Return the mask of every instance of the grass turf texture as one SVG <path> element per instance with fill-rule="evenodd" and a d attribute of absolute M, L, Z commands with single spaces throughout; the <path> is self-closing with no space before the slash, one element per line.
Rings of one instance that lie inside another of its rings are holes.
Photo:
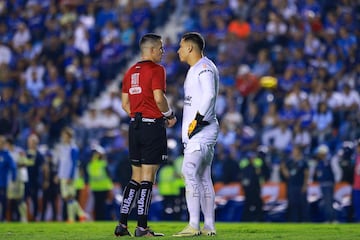
<path fill-rule="evenodd" d="M 204 236 L 196 237 L 202 239 L 209 238 L 214 239 L 255 240 L 269 240 L 273 239 L 288 240 L 351 240 L 360 239 L 360 224 L 325 224 L 321 223 L 315 224 L 265 223 L 223 223 L 217 222 L 217 236 L 213 237 Z M 75 223 L 71 224 L 63 223 L 30 223 L 26 224 L 18 223 L 0 223 L 0 239 L 3 240 L 85 240 L 120 239 L 133 239 L 130 237 L 124 237 L 116 238 L 113 233 L 117 222 L 91 222 L 87 223 Z M 179 239 L 171 236 L 175 233 L 181 230 L 187 224 L 184 222 L 150 222 L 149 225 L 156 231 L 164 233 L 165 237 L 160 238 L 164 240 L 169 239 Z M 129 222 L 129 230 L 133 233 L 136 222 Z M 188 237 L 180 239 L 191 239 L 194 237 Z"/>

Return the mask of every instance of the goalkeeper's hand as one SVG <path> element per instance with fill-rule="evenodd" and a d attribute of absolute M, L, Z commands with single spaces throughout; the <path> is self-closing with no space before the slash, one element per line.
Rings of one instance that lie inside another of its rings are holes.
<path fill-rule="evenodd" d="M 194 120 L 189 124 L 188 131 L 188 135 L 189 139 L 195 135 L 195 134 L 199 132 L 207 125 L 209 125 L 209 122 L 205 121 L 203 121 L 204 116 L 200 115 L 198 111 L 197 113 Z"/>

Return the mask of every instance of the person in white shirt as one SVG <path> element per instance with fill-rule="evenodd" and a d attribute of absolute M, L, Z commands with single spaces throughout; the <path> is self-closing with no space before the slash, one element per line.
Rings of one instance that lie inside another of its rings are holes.
<path fill-rule="evenodd" d="M 344 84 L 342 94 L 341 92 L 342 100 L 342 107 L 344 110 L 344 111 L 348 113 L 353 112 L 359 111 L 360 107 L 360 97 L 359 93 L 348 84 Z"/>
<path fill-rule="evenodd" d="M 78 170 L 79 150 L 74 140 L 74 132 L 70 127 L 65 127 L 61 133 L 61 141 L 55 148 L 54 154 L 55 160 L 58 165 L 58 177 L 60 180 L 60 188 L 61 196 L 66 204 L 67 216 L 67 222 L 72 224 L 75 220 L 75 217 L 78 216 L 80 223 L 89 219 L 88 214 L 83 210 L 76 199 L 76 189 L 75 182 L 78 177 Z"/>
<path fill-rule="evenodd" d="M 293 137 L 292 132 L 284 120 L 280 120 L 276 127 L 263 133 L 262 138 L 262 142 L 263 144 L 272 148 L 278 152 L 280 154 L 285 152 L 288 146 L 292 143 L 292 139 Z"/>
<path fill-rule="evenodd" d="M 12 41 L 12 45 L 14 49 L 17 49 L 21 47 L 31 40 L 31 33 L 29 29 L 27 27 L 25 23 L 22 22 L 18 24 L 17 29 L 15 33 Z"/>
<path fill-rule="evenodd" d="M 105 129 L 113 129 L 117 128 L 120 124 L 120 118 L 114 111 L 112 107 L 113 106 L 109 106 L 105 108 L 103 108 L 101 113 L 99 117 L 100 128 L 101 127 Z"/>
<path fill-rule="evenodd" d="M 215 106 L 219 88 L 219 73 L 217 68 L 213 62 L 203 55 L 205 44 L 203 37 L 199 33 L 193 32 L 189 32 L 182 36 L 178 53 L 180 60 L 190 65 L 184 84 L 184 103 L 182 127 L 182 141 L 184 145 L 184 158 L 182 166 L 182 173 L 184 177 L 186 185 L 186 199 L 189 215 L 189 224 L 182 231 L 172 236 L 181 237 L 202 235 L 216 235 L 214 212 L 215 201 L 215 195 L 211 177 L 211 168 L 214 152 L 214 147 L 216 143 L 219 132 L 219 126 L 215 111 Z M 204 218 L 204 226 L 200 232 L 200 211 L 202 211 Z"/>
<path fill-rule="evenodd" d="M 11 58 L 12 60 L 12 55 L 13 55 L 11 50 L 5 43 L 1 42 L 0 43 L 0 65 L 6 65 L 10 64 Z"/>

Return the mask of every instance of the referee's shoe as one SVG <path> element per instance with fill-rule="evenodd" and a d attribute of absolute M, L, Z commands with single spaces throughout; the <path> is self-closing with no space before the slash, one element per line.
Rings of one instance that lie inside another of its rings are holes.
<path fill-rule="evenodd" d="M 159 233 L 155 232 L 148 227 L 147 228 L 143 228 L 138 226 L 139 227 L 136 227 L 134 235 L 136 236 L 134 237 L 160 237 L 165 235 L 163 233 Z"/>
<path fill-rule="evenodd" d="M 191 225 L 187 225 L 183 230 L 173 235 L 175 237 L 186 237 L 199 236 L 201 234 L 200 230 L 197 229 L 192 227 Z"/>
<path fill-rule="evenodd" d="M 132 236 L 128 230 L 127 226 L 119 223 L 116 227 L 114 232 L 115 236 L 119 237 L 120 236 Z"/>

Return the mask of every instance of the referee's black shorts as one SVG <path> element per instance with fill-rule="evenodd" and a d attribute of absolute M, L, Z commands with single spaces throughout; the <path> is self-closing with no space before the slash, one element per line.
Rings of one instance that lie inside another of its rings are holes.
<path fill-rule="evenodd" d="M 167 140 L 165 124 L 163 118 L 158 118 L 153 121 L 149 121 L 149 119 L 145 119 L 138 122 L 131 120 L 129 127 L 129 155 L 131 164 L 137 166 L 142 164 L 157 165 L 161 164 L 166 163 L 167 159 Z"/>

